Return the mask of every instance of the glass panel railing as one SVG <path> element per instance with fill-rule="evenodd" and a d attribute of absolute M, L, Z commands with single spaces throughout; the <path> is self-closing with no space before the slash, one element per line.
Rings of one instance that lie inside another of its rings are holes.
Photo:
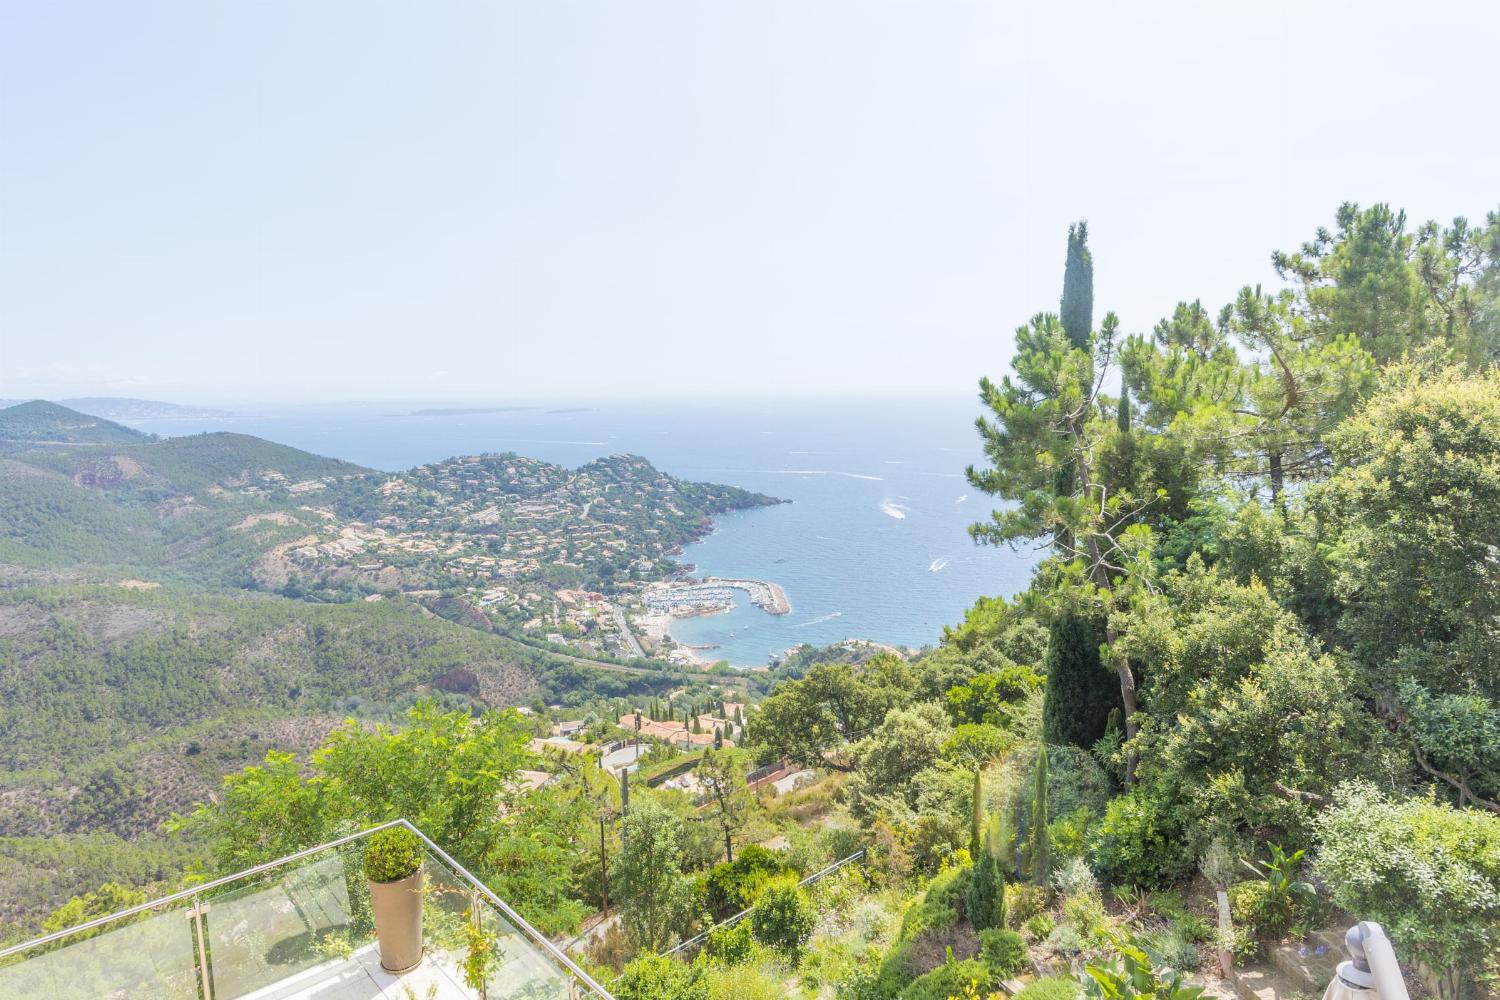
<path fill-rule="evenodd" d="M 364 847 L 371 830 L 112 915 L 26 944 L 0 950 L 0 997 L 4 1000 L 195 1000 L 208 995 L 216 1000 L 401 995 L 407 990 L 448 1000 L 470 1000 L 480 994 L 467 980 L 482 976 L 490 1000 L 567 1000 L 588 995 L 609 999 L 569 963 L 492 894 L 424 837 L 423 959 L 406 973 L 394 974 L 382 970 L 363 865 Z"/>
<path fill-rule="evenodd" d="M 0 996 L 10 1000 L 54 1000 L 63 996 L 80 1000 L 198 1000 L 196 948 L 190 911 L 180 905 L 71 942 L 66 938 L 43 947 L 16 963 L 0 968 Z"/>
<path fill-rule="evenodd" d="M 486 996 L 493 1000 L 569 1000 L 569 975 L 485 899 L 468 881 L 449 869 L 442 861 L 428 853 L 424 865 L 427 886 L 424 919 L 431 958 L 452 971 L 456 981 L 467 985 L 464 969 L 472 949 L 487 943 L 485 969 Z M 468 933 L 465 925 L 475 920 L 483 941 Z"/>
<path fill-rule="evenodd" d="M 364 886 L 358 863 L 350 864 L 345 852 L 334 849 L 294 866 L 273 870 L 240 885 L 204 897 L 206 912 L 204 919 L 215 1000 L 232 1000 L 342 957 L 351 927 L 350 885 Z"/>

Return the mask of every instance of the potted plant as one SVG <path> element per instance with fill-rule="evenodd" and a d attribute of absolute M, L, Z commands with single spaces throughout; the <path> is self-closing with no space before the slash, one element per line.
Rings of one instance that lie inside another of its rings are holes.
<path fill-rule="evenodd" d="M 365 853 L 365 867 L 382 968 L 391 973 L 405 972 L 420 963 L 423 949 L 422 906 L 423 882 L 421 841 L 410 831 L 399 826 L 382 830 L 371 837 Z"/>

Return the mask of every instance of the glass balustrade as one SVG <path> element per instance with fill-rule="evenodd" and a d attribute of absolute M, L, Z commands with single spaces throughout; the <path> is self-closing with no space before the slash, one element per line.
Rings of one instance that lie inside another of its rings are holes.
<path fill-rule="evenodd" d="M 323 1000 L 454 1000 L 480 997 L 475 985 L 482 979 L 488 1000 L 570 1000 L 610 996 L 427 839 L 423 865 L 423 960 L 417 968 L 397 976 L 381 969 L 368 888 L 363 872 L 364 846 L 372 830 L 0 952 L 0 996 L 12 1000 Z"/>

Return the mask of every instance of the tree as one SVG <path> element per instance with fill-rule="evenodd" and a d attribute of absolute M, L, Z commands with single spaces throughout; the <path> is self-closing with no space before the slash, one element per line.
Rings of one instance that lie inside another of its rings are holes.
<path fill-rule="evenodd" d="M 691 884 L 683 869 L 683 827 L 681 819 L 651 799 L 640 799 L 632 804 L 625 821 L 625 848 L 616 866 L 614 894 L 623 915 L 622 920 L 628 938 L 639 951 L 657 952 L 666 947 L 689 914 L 691 903 Z"/>
<path fill-rule="evenodd" d="M 762 943 L 790 954 L 799 952 L 812 934 L 817 922 L 817 914 L 806 891 L 796 883 L 795 876 L 785 876 L 770 883 L 757 901 L 749 917 L 755 938 Z"/>
<path fill-rule="evenodd" d="M 945 713 L 935 703 L 922 703 L 909 708 L 892 710 L 873 733 L 853 747 L 854 773 L 847 786 L 853 813 L 862 819 L 872 818 L 884 803 L 894 803 L 908 810 L 915 809 L 920 788 L 917 777 L 942 759 L 943 750 L 952 732 Z"/>
<path fill-rule="evenodd" d="M 978 851 L 974 851 L 971 866 L 971 875 L 966 892 L 966 906 L 969 922 L 975 930 L 1004 927 L 1006 920 L 1005 880 L 1003 871 L 997 824 L 991 821 Z"/>
<path fill-rule="evenodd" d="M 1439 975 L 1440 994 L 1446 998 L 1461 997 L 1465 978 L 1492 971 L 1500 938 L 1500 818 L 1474 809 L 1454 809 L 1426 798 L 1391 799 L 1369 783 L 1353 782 L 1338 787 L 1331 806 L 1316 818 L 1319 847 L 1314 863 L 1317 873 L 1331 887 L 1334 904 L 1352 914 L 1381 923 L 1402 956 L 1415 956 Z"/>
<path fill-rule="evenodd" d="M 858 739 L 879 724 L 889 710 L 910 700 L 912 683 L 910 670 L 901 659 L 889 655 L 875 658 L 859 667 L 844 663 L 814 665 L 802 679 L 783 683 L 761 706 L 749 723 L 746 742 L 761 750 L 762 759 L 788 758 L 806 767 L 824 766 L 847 771 L 851 766 L 835 753 L 847 742 Z"/>
<path fill-rule="evenodd" d="M 1029 821 L 1027 857 L 1034 883 L 1044 887 L 1050 884 L 1051 871 L 1048 827 L 1049 821 L 1048 798 L 1048 755 L 1047 746 L 1044 742 L 1039 745 L 1034 772 Z"/>
<path fill-rule="evenodd" d="M 726 862 L 734 862 L 733 838 L 744 828 L 753 801 L 745 781 L 745 769 L 737 753 L 733 750 L 716 749 L 705 752 L 698 768 L 699 778 L 715 810 L 723 839 Z"/>
<path fill-rule="evenodd" d="M 1046 678 L 1043 708 L 1043 736 L 1048 743 L 1090 748 L 1104 735 L 1110 713 L 1122 707 L 1119 681 L 1101 660 L 1100 651 L 1106 636 L 1105 624 L 1096 616 L 1073 613 L 1058 615 L 1052 623 L 1044 668 Z"/>
<path fill-rule="evenodd" d="M 1104 440 L 1118 434 L 1115 418 L 1104 407 L 1100 388 L 1114 361 L 1119 321 L 1109 313 L 1087 348 L 1076 346 L 1057 316 L 1042 313 L 1017 331 L 1012 378 L 1008 375 L 998 385 L 986 378 L 981 381 L 981 399 L 993 415 L 976 421 L 990 467 L 968 467 L 967 478 L 976 489 L 1014 502 L 1014 506 L 992 512 L 990 520 L 970 526 L 971 536 L 981 543 L 1014 545 L 1022 541 L 1050 536 L 1056 553 L 1053 574 L 1056 584 L 1072 594 L 1063 612 L 1082 610 L 1104 615 L 1119 602 L 1132 579 L 1130 569 L 1150 531 L 1134 523 L 1157 496 L 1139 497 L 1097 478 L 1095 460 Z M 1120 684 L 1127 740 L 1137 728 L 1135 678 L 1128 662 L 1112 653 L 1107 659 Z M 1134 780 L 1135 757 L 1127 751 L 1126 782 Z M 1106 646 L 1113 650 L 1115 636 L 1106 625 Z"/>
<path fill-rule="evenodd" d="M 1093 258 L 1087 246 L 1087 223 L 1081 221 L 1069 227 L 1063 289 L 1060 305 L 1060 319 L 1073 348 L 1087 350 L 1093 329 Z"/>

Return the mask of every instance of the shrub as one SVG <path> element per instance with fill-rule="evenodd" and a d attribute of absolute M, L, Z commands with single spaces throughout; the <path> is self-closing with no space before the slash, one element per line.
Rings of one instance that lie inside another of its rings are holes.
<path fill-rule="evenodd" d="M 1061 925 L 1054 928 L 1047 938 L 1045 943 L 1047 947 L 1056 953 L 1063 956 L 1071 956 L 1076 955 L 1083 951 L 1085 944 L 1082 936 L 1072 927 L 1065 925 Z"/>
<path fill-rule="evenodd" d="M 1034 940 L 1040 941 L 1045 939 L 1051 934 L 1055 927 L 1055 921 L 1049 913 L 1038 913 L 1025 922 L 1025 932 Z"/>
<path fill-rule="evenodd" d="M 921 902 L 909 908 L 902 919 L 901 938 L 908 938 L 924 930 L 939 930 L 950 926 L 958 920 L 964 906 L 970 873 L 968 867 L 950 869 L 932 878 Z"/>
<path fill-rule="evenodd" d="M 1500 818 L 1474 809 L 1455 809 L 1429 799 L 1396 800 L 1385 796 L 1371 784 L 1347 783 L 1335 792 L 1334 801 L 1316 820 L 1320 843 L 1315 870 L 1331 886 L 1334 903 L 1344 910 L 1381 923 L 1401 953 L 1417 957 L 1445 979 L 1444 995 L 1456 995 L 1461 989 L 1463 972 L 1481 970 L 1500 941 Z"/>
<path fill-rule="evenodd" d="M 1094 870 L 1108 882 L 1135 885 L 1160 885 L 1185 873 L 1188 861 L 1177 837 L 1177 832 L 1160 812 L 1157 804 L 1142 794 L 1131 793 L 1110 800 L 1102 819 L 1090 837 L 1090 854 Z"/>
<path fill-rule="evenodd" d="M 1154 929 L 1138 936 L 1136 944 L 1150 959 L 1155 966 L 1191 973 L 1197 968 L 1200 958 L 1196 945 L 1175 929 Z"/>
<path fill-rule="evenodd" d="M 1046 911 L 1049 901 L 1049 891 L 1043 887 L 1020 883 L 1007 886 L 1007 910 L 1010 924 L 1014 926 L 1023 926 L 1034 917 Z"/>
<path fill-rule="evenodd" d="M 1049 976 L 1037 980 L 1026 986 L 1016 995 L 1015 1000 L 1081 1000 L 1082 991 L 1076 980 L 1063 976 Z"/>
<path fill-rule="evenodd" d="M 618 1000 L 712 1000 L 704 970 L 700 966 L 687 965 L 662 956 L 650 955 L 629 963 L 620 977 L 612 984 L 611 991 Z"/>
<path fill-rule="evenodd" d="M 715 920 L 723 920 L 749 907 L 757 894 L 771 878 L 784 874 L 789 868 L 777 854 L 757 845 L 747 845 L 741 849 L 734 861 L 717 864 L 708 874 L 703 883 L 704 902 Z"/>
<path fill-rule="evenodd" d="M 786 987 L 784 976 L 776 966 L 768 964 L 711 966 L 704 970 L 710 1000 L 784 1000 Z"/>
<path fill-rule="evenodd" d="M 1055 868 L 1061 867 L 1086 855 L 1089 833 L 1095 817 L 1093 811 L 1087 806 L 1079 806 L 1067 814 L 1051 822 L 1048 829 L 1048 834 Z"/>
<path fill-rule="evenodd" d="M 1149 956 L 1138 948 L 1117 943 L 1114 948 L 1119 954 L 1118 960 L 1108 965 L 1089 963 L 1085 969 L 1091 980 L 1090 995 L 1104 1000 L 1115 1000 L 1119 998 L 1139 998 L 1143 1000 L 1198 1000 L 1206 992 L 1201 988 L 1183 986 L 1183 974 L 1177 970 L 1166 976 L 1157 969 Z"/>
<path fill-rule="evenodd" d="M 1099 935 L 1105 927 L 1107 914 L 1101 898 L 1097 894 L 1079 893 L 1064 898 L 1061 910 L 1063 921 L 1074 928 L 1083 936 L 1090 939 Z"/>
<path fill-rule="evenodd" d="M 978 930 L 1004 926 L 1006 914 L 1006 885 L 999 863 L 987 850 L 981 849 L 979 856 L 971 865 L 969 883 L 966 893 L 966 911 L 970 925 Z"/>
<path fill-rule="evenodd" d="M 900 1000 L 948 1000 L 953 997 L 963 996 L 966 989 L 972 986 L 977 991 L 987 990 L 991 984 L 991 977 L 985 965 L 979 961 L 970 960 L 958 962 L 948 962 L 910 982 L 899 994 Z"/>
<path fill-rule="evenodd" d="M 1027 956 L 1027 950 L 1025 942 L 1021 935 L 1013 931 L 1000 929 L 992 929 L 981 932 L 980 939 L 982 960 L 995 981 L 1014 975 L 1023 969 Z"/>
<path fill-rule="evenodd" d="M 744 919 L 732 926 L 716 928 L 709 933 L 704 943 L 704 951 L 710 958 L 727 965 L 739 965 L 749 961 L 755 951 L 755 941 L 750 923 Z"/>
<path fill-rule="evenodd" d="M 768 886 L 749 916 L 754 936 L 761 943 L 789 952 L 798 952 L 811 935 L 817 920 L 817 915 L 806 892 L 788 876 Z"/>
<path fill-rule="evenodd" d="M 1098 894 L 1100 890 L 1099 882 L 1083 858 L 1075 858 L 1066 866 L 1055 872 L 1053 880 L 1057 890 L 1065 896 L 1083 894 Z"/>
<path fill-rule="evenodd" d="M 1236 925 L 1260 936 L 1268 936 L 1285 925 L 1272 910 L 1274 901 L 1270 886 L 1264 880 L 1247 880 L 1231 884 L 1227 890 L 1231 913 Z"/>
<path fill-rule="evenodd" d="M 407 828 L 396 826 L 381 831 L 371 836 L 365 852 L 364 865 L 366 876 L 371 882 L 384 883 L 399 881 L 416 873 L 422 864 L 422 848 L 420 840 Z"/>

